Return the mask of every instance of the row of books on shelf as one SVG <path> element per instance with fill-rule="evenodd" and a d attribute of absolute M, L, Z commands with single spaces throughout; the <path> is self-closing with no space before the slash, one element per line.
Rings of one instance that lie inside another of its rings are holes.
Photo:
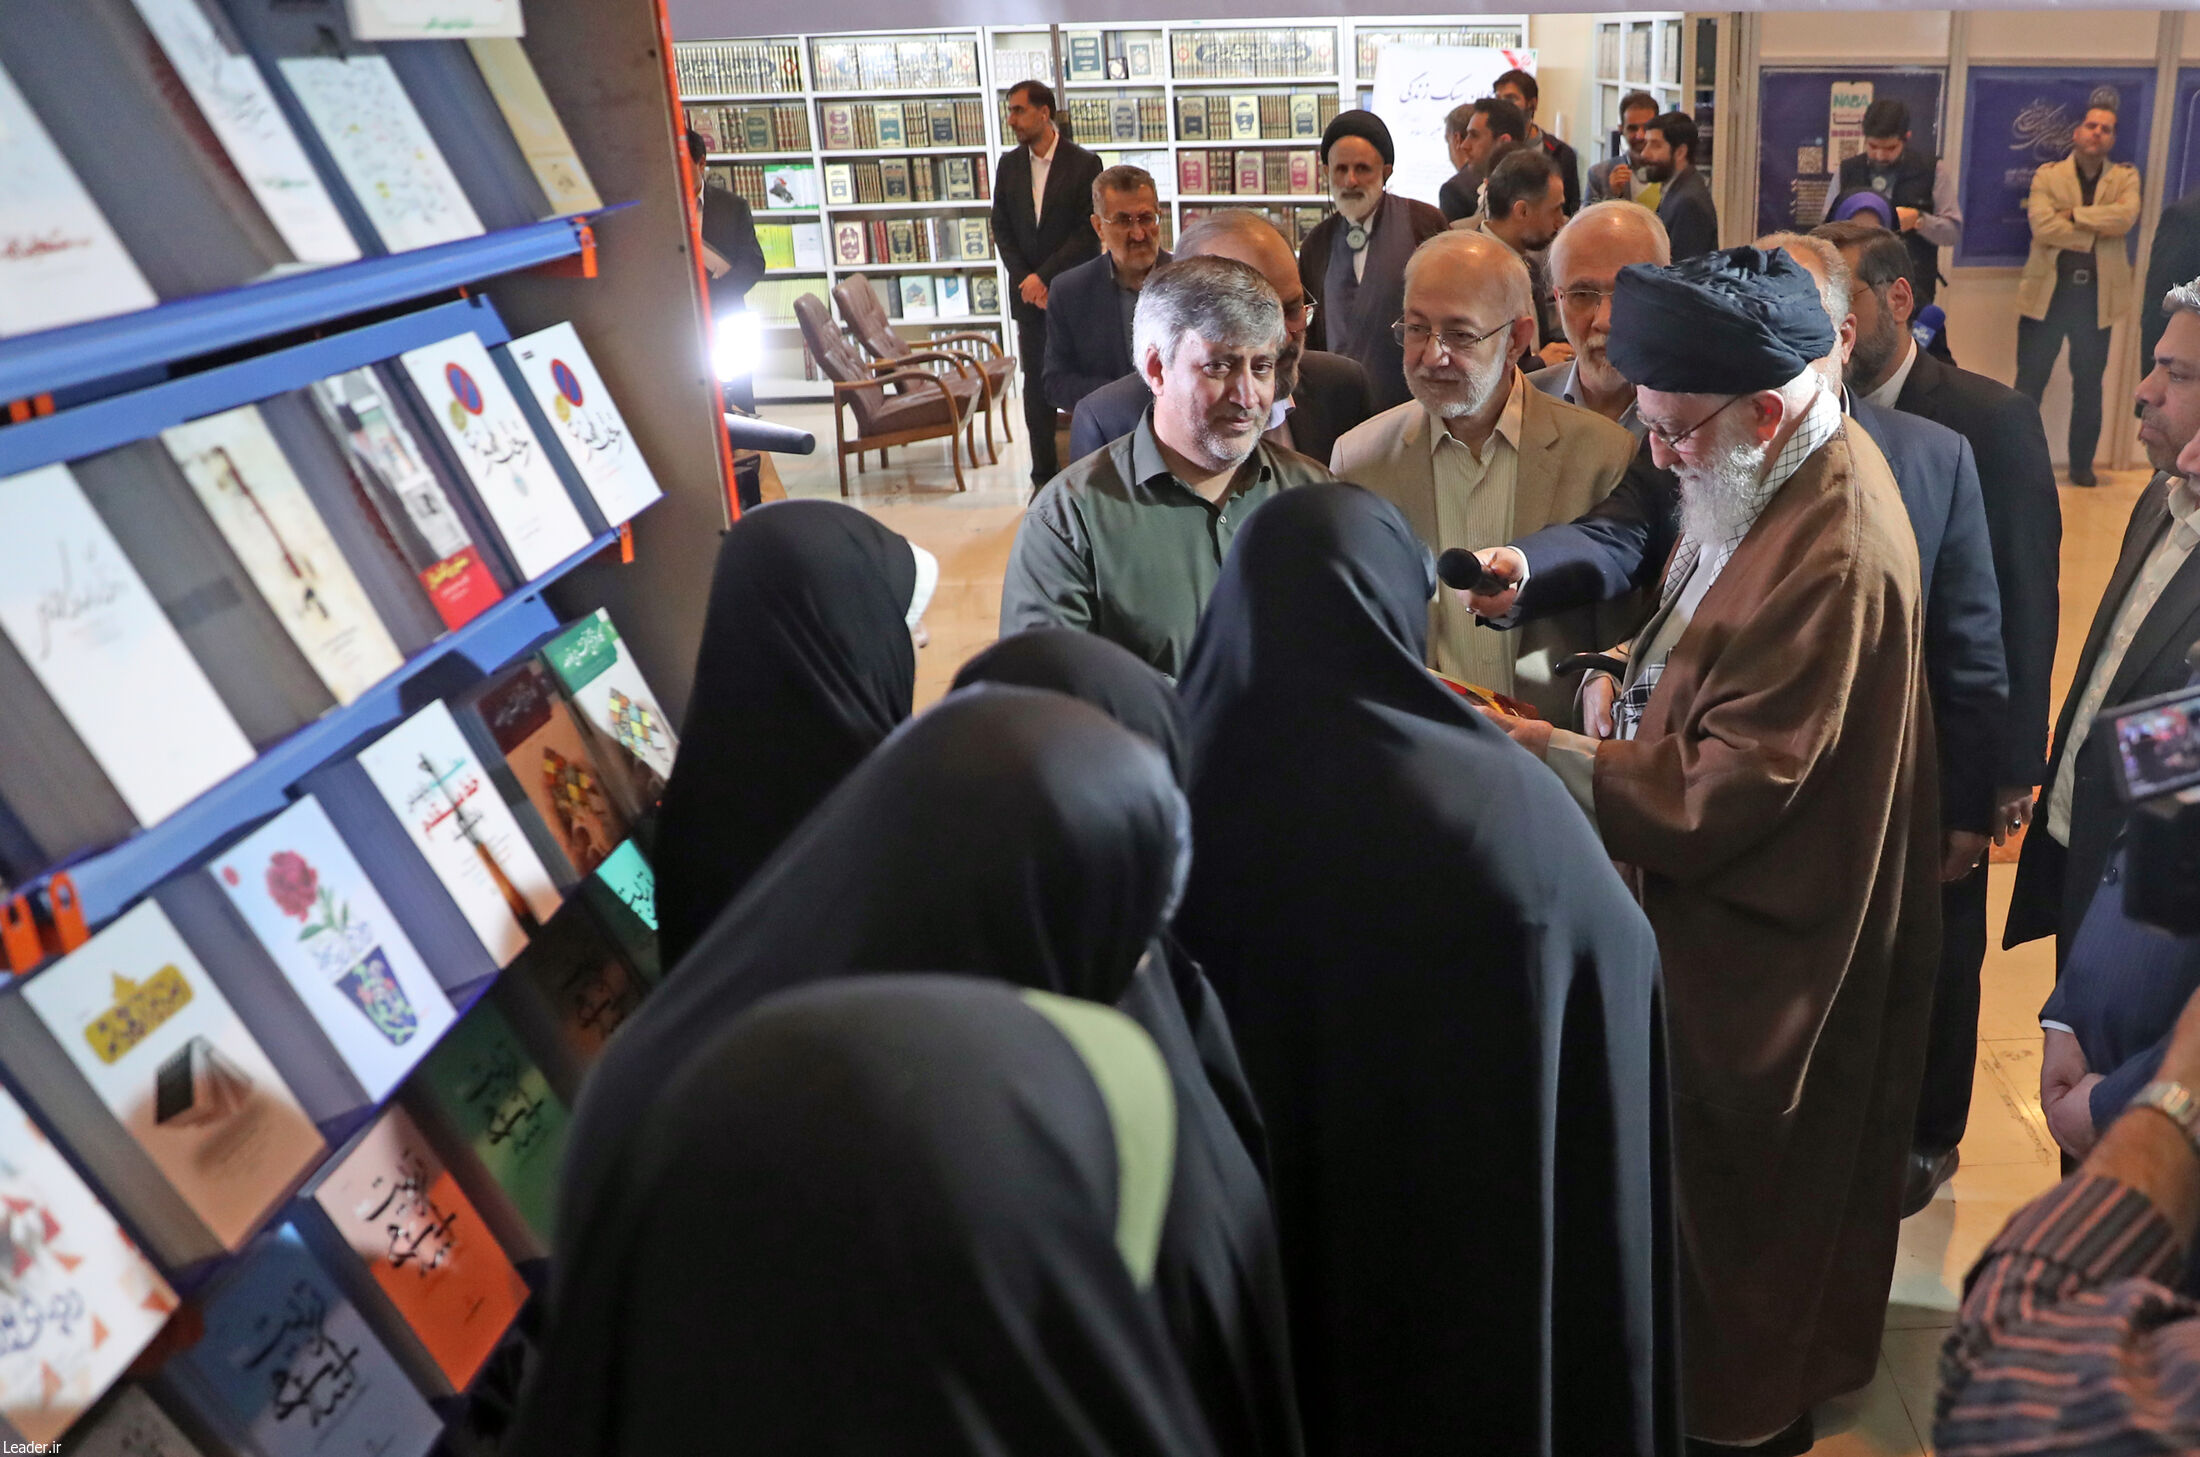
<path fill-rule="evenodd" d="M 830 313 L 831 303 L 823 277 L 804 278 L 767 278 L 752 286 L 746 300 L 748 311 L 766 323 L 789 325 L 795 323 L 794 300 L 805 294 L 816 296 Z"/>
<path fill-rule="evenodd" d="M 981 84 L 977 40 L 969 37 L 942 36 L 929 38 L 811 39 L 813 89 L 820 91 L 873 90 L 975 89 Z"/>
<path fill-rule="evenodd" d="M 1134 97 L 1095 97 L 1071 95 L 1063 104 L 1062 113 L 1070 124 L 1071 133 L 1084 145 L 1095 146 L 1111 142 L 1165 142 L 1169 139 L 1166 100 L 1160 96 Z"/>
<path fill-rule="evenodd" d="M 706 185 L 729 188 L 757 211 L 788 209 L 814 209 L 819 203 L 816 168 L 812 163 L 766 164 L 737 162 L 711 165 L 707 168 Z"/>
<path fill-rule="evenodd" d="M 888 158 L 875 161 L 824 164 L 825 200 L 828 206 L 887 202 L 985 201 L 990 199 L 990 178 L 981 155 L 964 156 Z"/>
<path fill-rule="evenodd" d="M 680 42 L 674 46 L 675 75 L 679 92 L 688 96 L 728 95 L 801 94 L 803 89 L 799 46 L 794 41 L 725 41 Z"/>
<path fill-rule="evenodd" d="M 21 880 L 79 852 L 102 849 L 166 818 L 292 732 L 364 694 L 441 636 L 577 553 L 660 497 L 659 487 L 573 326 L 562 323 L 491 352 L 471 331 L 98 453 L 0 478 L 0 879 Z"/>
<path fill-rule="evenodd" d="M 1025 80 L 1036 80 L 1052 87 L 1056 82 L 1053 52 L 1044 48 L 1000 48 L 993 52 L 993 72 L 997 88 L 1005 89 Z"/>
<path fill-rule="evenodd" d="M 811 149 L 811 136 L 807 107 L 800 103 L 773 103 L 752 105 L 690 105 L 685 108 L 686 126 L 703 136 L 708 152 L 719 153 L 797 152 Z"/>
<path fill-rule="evenodd" d="M 1172 37 L 1173 76 L 1179 80 L 1281 79 L 1333 75 L 1336 71 L 1337 28 L 1332 26 L 1227 30 L 1177 30 Z"/>
<path fill-rule="evenodd" d="M 833 224 L 834 260 L 841 266 L 943 262 L 983 263 L 994 257 L 990 217 L 976 216 L 921 218 L 874 218 L 867 221 L 843 221 Z"/>
<path fill-rule="evenodd" d="M 1179 193 L 1185 196 L 1232 195 L 1326 195 L 1326 188 L 1315 149 L 1211 151 L 1185 150 L 1177 156 Z"/>
<path fill-rule="evenodd" d="M 936 275 L 904 274 L 885 279 L 871 278 L 864 280 L 883 296 L 893 294 L 899 308 L 889 306 L 888 317 L 911 322 L 969 319 L 974 315 L 991 316 L 998 312 L 997 282 L 992 275 L 972 276 L 956 273 Z M 985 307 L 978 304 L 975 286 L 981 279 L 990 286 Z"/>
<path fill-rule="evenodd" d="M 271 5 L 262 0 L 85 0 L 46 8 L 40 21 L 0 29 L 0 337 L 33 332 L 248 283 L 273 274 L 443 243 L 600 207 L 603 203 L 518 40 L 413 40 L 378 46 L 349 35 L 339 5 Z M 292 127 L 290 106 L 304 119 L 307 137 Z"/>
<path fill-rule="evenodd" d="M 446 1432 L 432 1402 L 467 1392 L 504 1343 L 551 1246 L 567 1114 L 585 1070 L 659 977 L 652 868 L 633 835 L 668 776 L 678 746 L 606 614 L 565 626 L 467 692 L 426 706 L 356 753 L 305 776 L 289 805 L 165 882 L 86 941 L 0 996 L 0 1205 L 5 1210 L 7 1342 L 0 1342 L 0 1431 L 86 1453 L 425 1454 Z M 191 1287 L 198 1322 L 139 1361 L 180 1305 L 178 1284 Z"/>
<path fill-rule="evenodd" d="M 1263 217 L 1277 228 L 1295 252 L 1302 246 L 1307 236 L 1328 216 L 1330 208 L 1325 204 L 1320 206 L 1279 205 L 1257 206 L 1244 209 Z M 1183 225 L 1187 228 L 1199 219 L 1225 209 L 1203 206 L 1186 206 L 1181 209 Z"/>
<path fill-rule="evenodd" d="M 1178 139 L 1186 140 L 1318 140 L 1341 106 L 1337 93 L 1281 93 L 1225 95 L 1212 94 L 1179 96 L 1176 101 Z"/>
<path fill-rule="evenodd" d="M 1420 47 L 1518 49 L 1526 44 L 1522 27 L 1516 24 L 1492 27 L 1454 26 L 1421 26 L 1408 29 L 1355 29 L 1356 75 L 1361 82 L 1374 79 L 1377 55 L 1382 47 L 1393 44 Z"/>
<path fill-rule="evenodd" d="M 821 270 L 826 266 L 823 225 L 816 222 L 798 222 L 790 224 L 761 223 L 756 226 L 756 234 L 767 268 L 776 270 L 811 269 Z"/>
<path fill-rule="evenodd" d="M 1108 31 L 1067 31 L 1064 36 L 1066 79 L 1076 83 L 1155 78 L 1159 77 L 1163 56 L 1159 31 L 1127 32 L 1112 29 Z"/>
<path fill-rule="evenodd" d="M 820 125 L 826 150 L 872 150 L 907 147 L 984 147 L 986 143 L 982 105 L 975 97 L 937 101 L 819 102 Z"/>

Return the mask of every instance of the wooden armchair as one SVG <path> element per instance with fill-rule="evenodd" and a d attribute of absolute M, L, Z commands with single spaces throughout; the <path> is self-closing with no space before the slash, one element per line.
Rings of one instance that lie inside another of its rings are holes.
<path fill-rule="evenodd" d="M 927 361 L 922 355 L 906 356 L 912 368 L 865 364 L 842 336 L 822 300 L 812 293 L 796 297 L 793 308 L 810 353 L 832 384 L 834 425 L 840 493 L 848 496 L 847 455 L 856 453 L 860 472 L 863 452 L 877 448 L 885 464 L 887 447 L 932 439 L 947 438 L 958 491 L 966 490 L 959 441 L 968 432 L 975 466 L 973 416 L 983 389 L 965 373 L 970 362 L 948 354 Z M 945 363 L 958 369 L 958 375 L 937 375 L 912 366 L 919 361 Z M 855 435 L 849 439 L 845 425 L 850 414 L 855 418 Z M 952 384 L 960 377 L 966 386 L 958 391 Z M 889 393 L 898 384 L 905 392 Z"/>
<path fill-rule="evenodd" d="M 917 352 L 892 325 L 881 300 L 866 278 L 858 275 L 835 285 L 832 292 L 851 335 L 879 363 L 904 364 Z M 968 358 L 981 373 L 985 388 L 986 429 L 990 463 L 999 463 L 993 435 L 995 416 L 999 417 L 1004 437 L 1013 441 L 1008 412 L 1001 405 L 1018 366 L 1015 356 L 1004 353 L 992 336 L 978 331 L 961 331 L 932 337 L 925 342 L 928 350 L 938 351 L 949 344 L 968 346 L 944 351 Z"/>

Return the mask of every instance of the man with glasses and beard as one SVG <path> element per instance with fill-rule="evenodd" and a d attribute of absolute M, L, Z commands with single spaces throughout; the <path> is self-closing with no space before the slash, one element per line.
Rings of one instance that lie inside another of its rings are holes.
<path fill-rule="evenodd" d="M 1051 404 L 1060 411 L 1074 411 L 1080 401 L 1095 390 L 1132 372 L 1131 337 L 1137 295 L 1152 270 L 1172 257 L 1161 246 L 1161 218 L 1154 179 L 1142 168 L 1119 164 L 1102 172 L 1093 184 L 1093 226 L 1103 245 L 1103 256 L 1062 272 L 1049 287 L 1044 384 Z"/>
<path fill-rule="evenodd" d="M 1621 271 L 1612 307 L 1611 359 L 1631 381 L 1658 461 L 1680 481 L 1680 535 L 1654 614 L 1629 645 L 1614 737 L 1598 741 L 1525 719 L 1500 721 L 1557 772 L 1631 877 L 1659 939 L 1667 993 L 1682 1272 L 1681 1349 L 1692 1450 L 1800 1454 L 1811 1447 L 1813 1405 L 1869 1383 L 1876 1369 L 1937 955 L 1939 866 L 1916 537 L 1885 461 L 1851 448 L 1839 404 L 1811 365 L 1834 350 L 1835 333 L 1813 278 L 1785 254 L 1739 248 L 1666 268 L 1637 265 Z"/>
<path fill-rule="evenodd" d="M 1637 411 L 1635 386 L 1612 366 L 1606 352 L 1610 334 L 1610 303 L 1620 269 L 1638 263 L 1665 265 L 1671 261 L 1669 240 L 1654 212 L 1631 203 L 1610 200 L 1590 204 L 1565 225 L 1551 245 L 1547 259 L 1561 325 L 1573 352 L 1571 361 L 1530 373 L 1529 382 L 1544 393 L 1590 410 L 1620 424 L 1641 441 L 1646 433 Z"/>
<path fill-rule="evenodd" d="M 1230 258 L 1181 259 L 1154 271 L 1140 292 L 1134 323 L 1134 355 L 1152 404 L 1132 432 L 1077 462 L 1041 488 L 1023 517 L 1007 564 L 999 624 L 1003 637 L 1034 627 L 1063 626 L 1093 632 L 1126 648 L 1172 679 L 1178 674 L 1234 534 L 1256 507 L 1286 487 L 1333 478 L 1318 462 L 1264 439 L 1274 398 L 1276 362 L 1287 345 L 1283 310 L 1275 290 L 1256 269 Z"/>
<path fill-rule="evenodd" d="M 1636 453 L 1633 437 L 1614 423 L 1528 388 L 1514 363 L 1533 343 L 1536 325 L 1527 268 L 1505 242 L 1481 232 L 1448 231 L 1424 243 L 1405 265 L 1402 314 L 1393 327 L 1413 400 L 1378 415 L 1339 440 L 1330 463 L 1339 476 L 1375 491 L 1397 504 L 1424 544 L 1438 552 L 1574 519 L 1611 493 Z M 1449 677 L 1523 700 L 1547 716 L 1571 715 L 1572 687 L 1555 672 L 1559 660 L 1612 642 L 1632 627 L 1632 603 L 1622 602 L 1558 614 L 1513 633 L 1484 629 L 1456 595 L 1441 591 L 1431 606 L 1430 665 Z"/>
<path fill-rule="evenodd" d="M 1235 259 L 1261 272 L 1282 300 L 1287 342 L 1276 360 L 1268 442 L 1322 461 L 1327 460 L 1338 437 L 1375 413 L 1367 376 L 1358 363 L 1344 356 L 1304 346 L 1318 303 L 1302 286 L 1294 254 L 1276 227 L 1258 213 L 1234 208 L 1210 214 L 1190 225 L 1179 239 L 1177 259 L 1211 256 Z M 1075 461 L 1132 432 L 1153 398 L 1142 375 L 1134 371 L 1084 397 L 1073 412 L 1071 457 Z"/>

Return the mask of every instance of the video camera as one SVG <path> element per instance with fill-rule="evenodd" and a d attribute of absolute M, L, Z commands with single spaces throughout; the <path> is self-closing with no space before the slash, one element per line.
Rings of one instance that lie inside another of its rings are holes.
<path fill-rule="evenodd" d="M 2200 660 L 2200 642 L 2186 656 L 2195 669 L 2195 681 L 2182 689 L 2121 707 L 2112 715 L 2112 757 L 2120 791 L 2131 808 L 2126 845 L 2125 911 L 2128 916 L 2179 935 L 2200 935 Z"/>

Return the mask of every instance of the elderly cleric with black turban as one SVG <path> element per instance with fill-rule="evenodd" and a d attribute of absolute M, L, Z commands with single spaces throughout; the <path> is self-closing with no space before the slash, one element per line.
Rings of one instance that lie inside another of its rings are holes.
<path fill-rule="evenodd" d="M 1808 1450 L 1811 1406 L 1872 1379 L 1895 1252 L 1904 1161 L 1920 1076 L 1939 934 L 1934 767 L 1920 656 L 1922 609 L 1915 539 L 1894 481 L 1876 451 L 1852 450 L 1841 410 L 1809 365 L 1833 346 L 1814 280 L 1786 254 L 1743 247 L 1669 266 L 1631 265 L 1617 279 L 1608 358 L 1633 384 L 1656 462 L 1679 479 L 1678 540 L 1669 558 L 1615 560 L 1586 519 L 1518 542 L 1535 581 L 1614 573 L 1660 584 L 1658 606 L 1630 644 L 1608 739 L 1507 720 L 1509 730 L 1560 774 L 1630 877 L 1657 934 L 1667 987 L 1682 1263 L 1685 1414 L 1697 1442 L 1773 1454 Z"/>

